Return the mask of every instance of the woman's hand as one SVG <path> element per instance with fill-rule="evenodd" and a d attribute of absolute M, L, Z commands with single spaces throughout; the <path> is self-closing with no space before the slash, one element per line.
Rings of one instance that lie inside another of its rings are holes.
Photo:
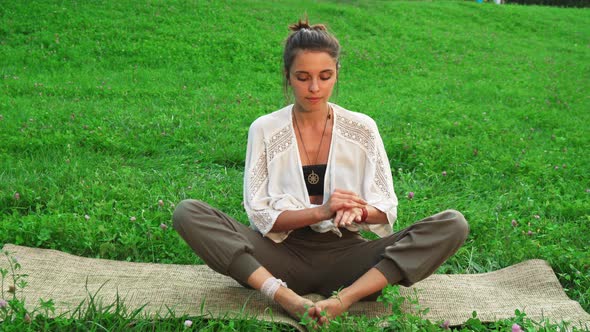
<path fill-rule="evenodd" d="M 333 222 L 336 227 L 345 227 L 350 225 L 356 222 L 360 222 L 362 218 L 362 208 L 352 208 L 350 209 L 340 210 L 336 212 L 336 216 L 334 218 Z"/>
<path fill-rule="evenodd" d="M 334 222 L 337 227 L 343 223 L 349 225 L 354 221 L 356 217 L 362 217 L 362 212 L 361 208 L 366 206 L 367 202 L 355 193 L 351 191 L 336 189 L 332 194 L 329 199 L 322 207 L 324 216 L 323 220 L 334 218 Z"/>

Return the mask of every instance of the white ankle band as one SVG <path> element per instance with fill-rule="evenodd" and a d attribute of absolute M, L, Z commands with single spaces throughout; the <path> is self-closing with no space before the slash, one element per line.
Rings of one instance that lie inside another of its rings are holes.
<path fill-rule="evenodd" d="M 281 286 L 287 287 L 287 284 L 280 279 L 278 279 L 274 277 L 269 277 L 269 278 L 265 280 L 260 289 L 261 292 L 267 297 L 272 300 L 274 300 L 274 297 L 276 293 L 280 287 Z"/>

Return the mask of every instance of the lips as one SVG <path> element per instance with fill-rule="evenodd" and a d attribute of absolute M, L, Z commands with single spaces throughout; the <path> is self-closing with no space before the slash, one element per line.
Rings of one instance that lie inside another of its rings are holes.
<path fill-rule="evenodd" d="M 307 97 L 306 99 L 311 103 L 317 103 L 321 101 L 323 99 L 320 97 Z"/>

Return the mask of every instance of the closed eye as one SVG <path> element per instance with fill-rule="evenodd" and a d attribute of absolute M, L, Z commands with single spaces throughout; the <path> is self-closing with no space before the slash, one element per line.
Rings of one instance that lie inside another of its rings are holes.
<path fill-rule="evenodd" d="M 308 80 L 312 79 L 312 75 L 307 72 L 302 71 L 300 72 L 296 72 L 295 74 L 295 78 L 299 81 L 304 82 Z M 319 77 L 320 80 L 325 81 L 332 79 L 334 72 L 331 70 L 327 70 L 320 72 Z"/>
<path fill-rule="evenodd" d="M 297 74 L 296 77 L 297 80 L 301 81 L 305 81 L 309 79 L 310 77 L 310 75 L 304 74 Z"/>
<path fill-rule="evenodd" d="M 323 73 L 320 75 L 320 79 L 324 81 L 326 81 L 332 78 L 332 73 Z"/>

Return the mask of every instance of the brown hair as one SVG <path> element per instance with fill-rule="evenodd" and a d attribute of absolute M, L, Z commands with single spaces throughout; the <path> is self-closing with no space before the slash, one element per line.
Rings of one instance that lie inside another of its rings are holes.
<path fill-rule="evenodd" d="M 337 69 L 339 69 L 340 45 L 338 41 L 332 34 L 328 32 L 326 26 L 322 24 L 309 25 L 308 17 L 303 20 L 299 19 L 298 23 L 292 24 L 288 27 L 291 32 L 286 41 L 283 56 L 283 61 L 285 76 L 284 86 L 286 94 L 288 84 L 289 72 L 296 55 L 300 50 L 306 50 L 326 52 L 336 61 Z"/>

